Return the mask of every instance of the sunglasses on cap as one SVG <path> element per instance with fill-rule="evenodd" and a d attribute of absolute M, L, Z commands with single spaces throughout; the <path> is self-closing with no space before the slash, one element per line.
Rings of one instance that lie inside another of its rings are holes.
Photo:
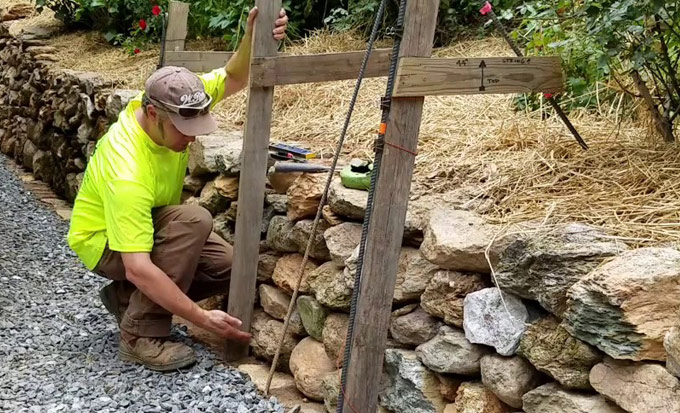
<path fill-rule="evenodd" d="M 193 118 L 208 113 L 210 109 L 210 105 L 212 101 L 212 96 L 206 94 L 207 98 L 197 106 L 198 105 L 192 104 L 191 106 L 187 105 L 175 105 L 163 102 L 152 97 L 148 96 L 150 102 L 161 109 L 166 111 L 178 114 L 184 118 Z"/>

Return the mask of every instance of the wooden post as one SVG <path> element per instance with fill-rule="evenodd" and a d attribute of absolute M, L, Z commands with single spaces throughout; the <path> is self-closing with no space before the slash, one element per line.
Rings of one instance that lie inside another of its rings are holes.
<path fill-rule="evenodd" d="M 234 255 L 228 304 L 228 313 L 242 321 L 242 331 L 249 331 L 251 322 L 256 288 L 256 281 L 265 187 L 274 87 L 260 87 L 251 85 L 249 90 L 240 181 L 240 189 L 238 199 L 238 208 L 235 233 Z M 254 29 L 252 58 L 276 56 L 278 45 L 272 34 L 281 6 L 281 0 L 256 0 L 258 11 Z M 227 341 L 225 351 L 225 360 L 233 361 L 247 356 L 249 345 Z"/>
<path fill-rule="evenodd" d="M 382 160 L 381 170 L 374 196 L 374 208 L 368 233 L 363 268 L 363 277 L 357 306 L 343 413 L 354 413 L 353 409 L 366 413 L 376 412 L 386 342 L 400 251 L 414 163 L 414 155 L 386 144 Z M 408 0 L 400 56 L 431 56 L 439 0 Z M 392 102 L 385 141 L 412 151 L 416 151 L 424 97 L 419 97 L 395 98 Z"/>
<path fill-rule="evenodd" d="M 168 25 L 166 29 L 166 35 L 164 51 L 166 52 L 173 51 L 180 51 L 184 50 L 185 41 L 187 34 L 187 23 L 190 4 L 176 1 L 170 1 L 168 9 Z"/>

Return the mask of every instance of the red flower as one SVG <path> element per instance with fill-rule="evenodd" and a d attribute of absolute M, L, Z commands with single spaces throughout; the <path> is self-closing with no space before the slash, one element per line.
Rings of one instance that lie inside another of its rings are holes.
<path fill-rule="evenodd" d="M 152 13 L 154 16 L 158 16 L 161 12 L 162 10 L 160 6 L 158 5 L 154 5 L 152 8 Z"/>
<path fill-rule="evenodd" d="M 147 26 L 145 19 L 140 19 L 139 23 L 139 27 L 143 30 L 146 30 Z"/>
<path fill-rule="evenodd" d="M 138 54 L 142 51 L 138 48 L 135 48 L 134 50 L 134 54 Z"/>

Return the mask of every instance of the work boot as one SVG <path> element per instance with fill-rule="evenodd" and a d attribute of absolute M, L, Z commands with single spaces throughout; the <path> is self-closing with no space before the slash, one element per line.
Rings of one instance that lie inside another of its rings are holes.
<path fill-rule="evenodd" d="M 119 326 L 122 319 L 122 312 L 121 314 L 118 298 L 116 293 L 115 282 L 112 282 L 100 289 L 99 294 L 100 298 L 107 311 L 113 315 L 116 319 Z"/>
<path fill-rule="evenodd" d="M 196 359 L 194 351 L 189 347 L 181 343 L 172 342 L 167 338 L 139 337 L 129 340 L 123 337 L 122 333 L 119 348 L 119 355 L 122 360 L 129 361 L 141 364 L 152 370 L 161 371 L 170 371 L 186 367 L 195 363 Z"/>

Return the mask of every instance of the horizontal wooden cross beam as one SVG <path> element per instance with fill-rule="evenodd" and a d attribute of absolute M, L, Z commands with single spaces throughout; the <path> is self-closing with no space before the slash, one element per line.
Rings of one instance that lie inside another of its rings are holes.
<path fill-rule="evenodd" d="M 522 58 L 506 57 L 484 58 L 423 58 L 404 57 L 399 60 L 394 97 L 445 95 L 547 92 L 556 93 L 564 90 L 560 59 L 556 57 L 538 57 Z M 272 57 L 253 57 L 251 65 L 251 85 L 260 87 L 356 79 L 364 56 L 365 52 L 345 52 L 311 55 L 279 55 Z M 224 66 L 234 52 L 176 51 L 166 53 L 166 65 L 182 66 L 197 72 L 205 72 Z M 391 49 L 378 49 L 372 52 L 365 71 L 365 78 L 388 76 Z"/>
<path fill-rule="evenodd" d="M 525 58 L 507 57 L 485 58 L 432 58 L 404 57 L 399 60 L 397 74 L 393 96 L 398 97 L 442 95 L 518 93 L 543 92 L 557 93 L 563 91 L 563 84 L 560 57 L 537 57 Z"/>
<path fill-rule="evenodd" d="M 268 86 L 356 79 L 365 54 L 363 51 L 292 56 L 284 54 L 279 54 L 275 57 L 253 57 L 251 64 L 251 77 L 253 86 L 268 87 Z M 207 72 L 224 66 L 234 52 L 206 51 L 168 51 L 165 56 L 165 64 L 171 66 L 180 66 L 196 72 Z M 365 73 L 366 78 L 386 76 L 388 73 L 391 49 L 375 49 L 369 59 Z"/>
<path fill-rule="evenodd" d="M 356 52 L 332 53 L 311 55 L 285 56 L 258 58 L 253 59 L 251 66 L 251 85 L 264 87 L 278 85 L 321 82 L 356 79 L 366 52 Z M 391 49 L 377 49 L 371 52 L 364 75 L 365 78 L 387 76 L 389 68 Z"/>
<path fill-rule="evenodd" d="M 219 68 L 223 67 L 235 52 L 209 51 L 166 51 L 165 56 L 165 65 L 170 66 L 177 66 L 184 67 L 192 71 L 203 73 Z"/>

